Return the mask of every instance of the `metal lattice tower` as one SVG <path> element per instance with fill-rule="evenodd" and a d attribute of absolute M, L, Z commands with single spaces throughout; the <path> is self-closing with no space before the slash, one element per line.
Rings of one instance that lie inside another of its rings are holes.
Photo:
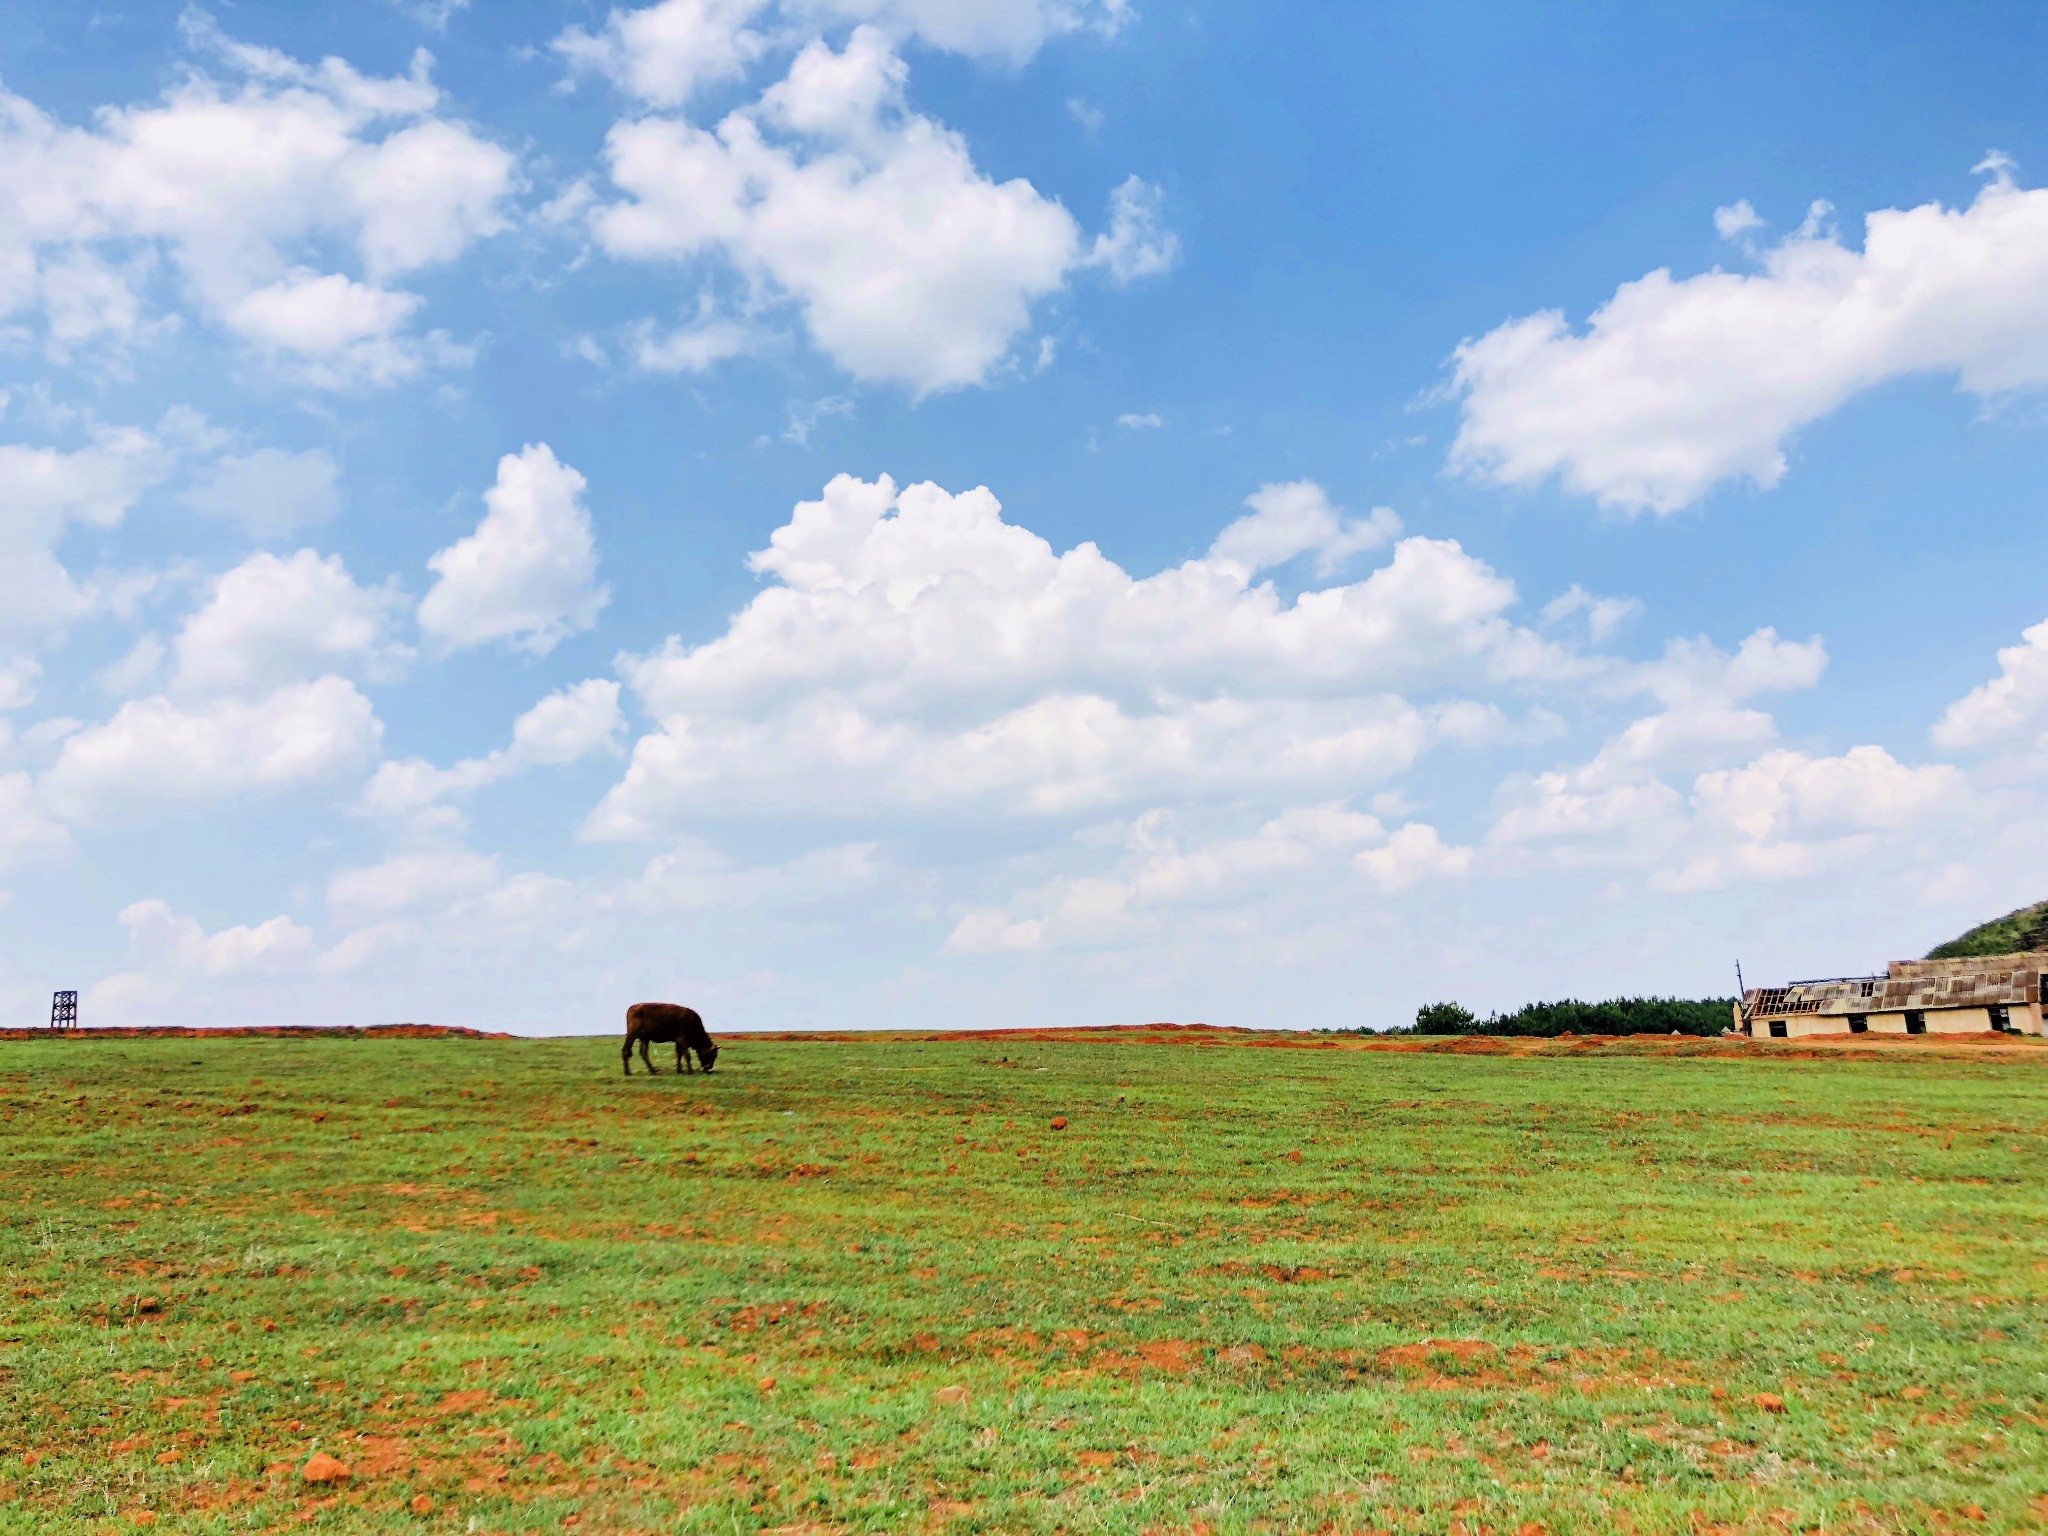
<path fill-rule="evenodd" d="M 78 994 L 75 990 L 55 991 L 53 998 L 50 1026 L 51 1030 L 68 1031 L 76 1028 L 78 1016 Z"/>

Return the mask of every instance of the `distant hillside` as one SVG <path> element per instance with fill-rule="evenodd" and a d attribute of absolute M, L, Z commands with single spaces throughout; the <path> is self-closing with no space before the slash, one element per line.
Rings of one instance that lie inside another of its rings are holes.
<path fill-rule="evenodd" d="M 2036 949 L 2048 949 L 2048 900 L 2015 911 L 1979 926 L 1929 951 L 1927 959 L 1938 959 L 2001 955 Z"/>

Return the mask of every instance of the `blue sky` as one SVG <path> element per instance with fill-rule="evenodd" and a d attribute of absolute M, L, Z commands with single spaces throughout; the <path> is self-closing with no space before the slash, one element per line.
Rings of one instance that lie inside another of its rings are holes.
<path fill-rule="evenodd" d="M 2038 101 L 2048 16 L 2039 6 L 1357 7 L 1244 8 L 1068 0 L 674 0 L 643 7 L 417 2 L 349 8 L 14 5 L 0 20 L 0 1013 L 29 1022 L 70 985 L 93 1023 L 435 1021 L 549 1032 L 609 1029 L 632 1000 L 692 1000 L 718 1028 L 1192 1020 L 1255 1025 L 1402 1024 L 1422 1001 L 1723 990 L 1731 979 L 1864 970 L 2042 894 L 2048 723 L 2048 131 Z"/>

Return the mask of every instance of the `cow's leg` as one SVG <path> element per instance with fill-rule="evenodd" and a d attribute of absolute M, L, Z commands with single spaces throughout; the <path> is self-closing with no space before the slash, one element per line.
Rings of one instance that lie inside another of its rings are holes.
<path fill-rule="evenodd" d="M 622 1065 L 625 1075 L 630 1077 L 631 1073 L 630 1062 L 634 1042 L 633 1037 L 629 1033 L 622 1048 Z"/>
<path fill-rule="evenodd" d="M 658 1069 L 653 1067 L 649 1053 L 649 1043 L 646 1037 L 642 1036 L 639 1041 L 639 1055 L 646 1070 L 649 1075 L 658 1075 Z"/>
<path fill-rule="evenodd" d="M 688 1070 L 692 1071 L 695 1069 L 689 1067 L 684 1045 L 679 1036 L 675 1044 L 676 1066 L 676 1071 L 679 1075 Z"/>

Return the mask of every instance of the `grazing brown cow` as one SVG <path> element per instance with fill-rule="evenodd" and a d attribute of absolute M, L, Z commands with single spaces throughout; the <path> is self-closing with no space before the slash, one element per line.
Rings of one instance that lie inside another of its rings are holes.
<path fill-rule="evenodd" d="M 629 1077 L 631 1054 L 637 1041 L 641 1060 L 651 1076 L 657 1072 L 648 1055 L 649 1043 L 675 1043 L 677 1071 L 695 1071 L 686 1052 L 694 1051 L 706 1074 L 712 1069 L 720 1049 L 711 1039 L 699 1014 L 689 1007 L 662 1003 L 640 1003 L 629 1007 L 626 1016 L 627 1031 L 621 1061 Z"/>

